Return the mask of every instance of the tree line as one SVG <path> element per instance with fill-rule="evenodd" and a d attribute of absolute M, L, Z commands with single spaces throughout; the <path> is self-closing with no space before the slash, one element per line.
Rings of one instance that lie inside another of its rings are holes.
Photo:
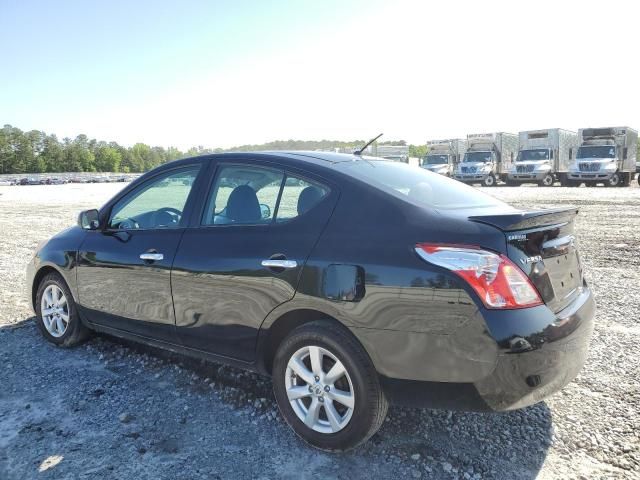
<path fill-rule="evenodd" d="M 231 151 L 284 150 L 331 150 L 337 148 L 347 150 L 364 144 L 366 140 L 342 141 L 323 140 L 317 141 L 291 140 L 280 140 L 256 145 L 243 145 L 229 149 L 209 149 L 201 146 L 182 151 L 174 147 L 167 148 L 137 143 L 130 147 L 122 146 L 115 142 L 98 141 L 80 133 L 75 139 L 67 138 L 60 139 L 55 135 L 36 130 L 24 131 L 10 125 L 5 125 L 0 131 L 0 174 L 45 173 L 52 172 L 112 172 L 135 173 L 144 172 L 169 161 L 204 154 Z M 422 157 L 426 152 L 426 145 L 409 145 L 410 156 Z M 383 142 L 379 144 L 407 144 L 401 140 Z"/>

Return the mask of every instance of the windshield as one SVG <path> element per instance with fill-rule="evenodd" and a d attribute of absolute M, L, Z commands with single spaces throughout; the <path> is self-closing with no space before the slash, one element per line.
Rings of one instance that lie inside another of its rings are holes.
<path fill-rule="evenodd" d="M 611 146 L 583 146 L 579 147 L 576 158 L 578 159 L 599 158 L 615 158 L 615 147 Z"/>
<path fill-rule="evenodd" d="M 443 164 L 447 164 L 448 162 L 448 155 L 441 154 L 439 155 L 428 155 L 426 158 L 425 163 L 430 165 Z"/>
<path fill-rule="evenodd" d="M 516 161 L 528 161 L 545 160 L 549 159 L 549 149 L 532 149 L 530 150 L 521 150 L 518 154 Z"/>
<path fill-rule="evenodd" d="M 337 163 L 335 167 L 344 173 L 419 206 L 425 206 L 441 209 L 453 209 L 495 207 L 506 207 L 506 204 L 472 187 L 457 181 L 421 168 L 401 163 L 380 161 L 364 161 L 358 161 Z"/>
<path fill-rule="evenodd" d="M 486 163 L 492 161 L 492 152 L 486 151 L 480 152 L 469 152 L 465 153 L 464 157 L 463 162 L 481 162 Z"/>

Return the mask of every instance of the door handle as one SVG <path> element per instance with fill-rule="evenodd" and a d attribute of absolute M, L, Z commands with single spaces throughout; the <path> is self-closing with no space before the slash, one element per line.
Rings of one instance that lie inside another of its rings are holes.
<path fill-rule="evenodd" d="M 142 260 L 147 261 L 158 261 L 163 260 L 164 257 L 162 253 L 149 252 L 145 252 L 145 253 L 140 254 L 139 258 Z"/>
<path fill-rule="evenodd" d="M 277 259 L 266 259 L 261 262 L 261 266 L 268 268 L 274 268 L 291 269 L 297 267 L 297 263 L 295 260 Z"/>

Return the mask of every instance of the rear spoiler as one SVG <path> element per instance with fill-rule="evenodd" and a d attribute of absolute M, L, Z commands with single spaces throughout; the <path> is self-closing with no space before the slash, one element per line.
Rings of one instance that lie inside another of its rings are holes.
<path fill-rule="evenodd" d="M 564 224 L 568 223 L 573 220 L 580 210 L 576 207 L 562 207 L 564 208 L 547 209 L 543 210 L 525 211 L 518 213 L 501 214 L 493 215 L 470 216 L 469 220 L 490 225 L 505 231 L 523 230 L 540 227 Z"/>

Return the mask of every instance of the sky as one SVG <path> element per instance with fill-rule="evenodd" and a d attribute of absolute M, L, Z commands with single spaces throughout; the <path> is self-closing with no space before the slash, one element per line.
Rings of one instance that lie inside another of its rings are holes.
<path fill-rule="evenodd" d="M 575 130 L 582 127 L 624 125 L 640 128 L 640 96 L 638 91 L 640 67 L 640 1 L 453 1 L 356 0 L 290 1 L 61 1 L 0 0 L 0 122 L 27 130 L 36 129 L 72 138 L 80 134 L 129 146 L 137 142 L 186 149 L 192 146 L 219 147 L 261 143 L 277 139 L 346 140 L 370 138 L 384 131 L 383 140 L 402 139 L 418 145 L 430 139 L 462 137 L 474 133 L 560 127 Z"/>

